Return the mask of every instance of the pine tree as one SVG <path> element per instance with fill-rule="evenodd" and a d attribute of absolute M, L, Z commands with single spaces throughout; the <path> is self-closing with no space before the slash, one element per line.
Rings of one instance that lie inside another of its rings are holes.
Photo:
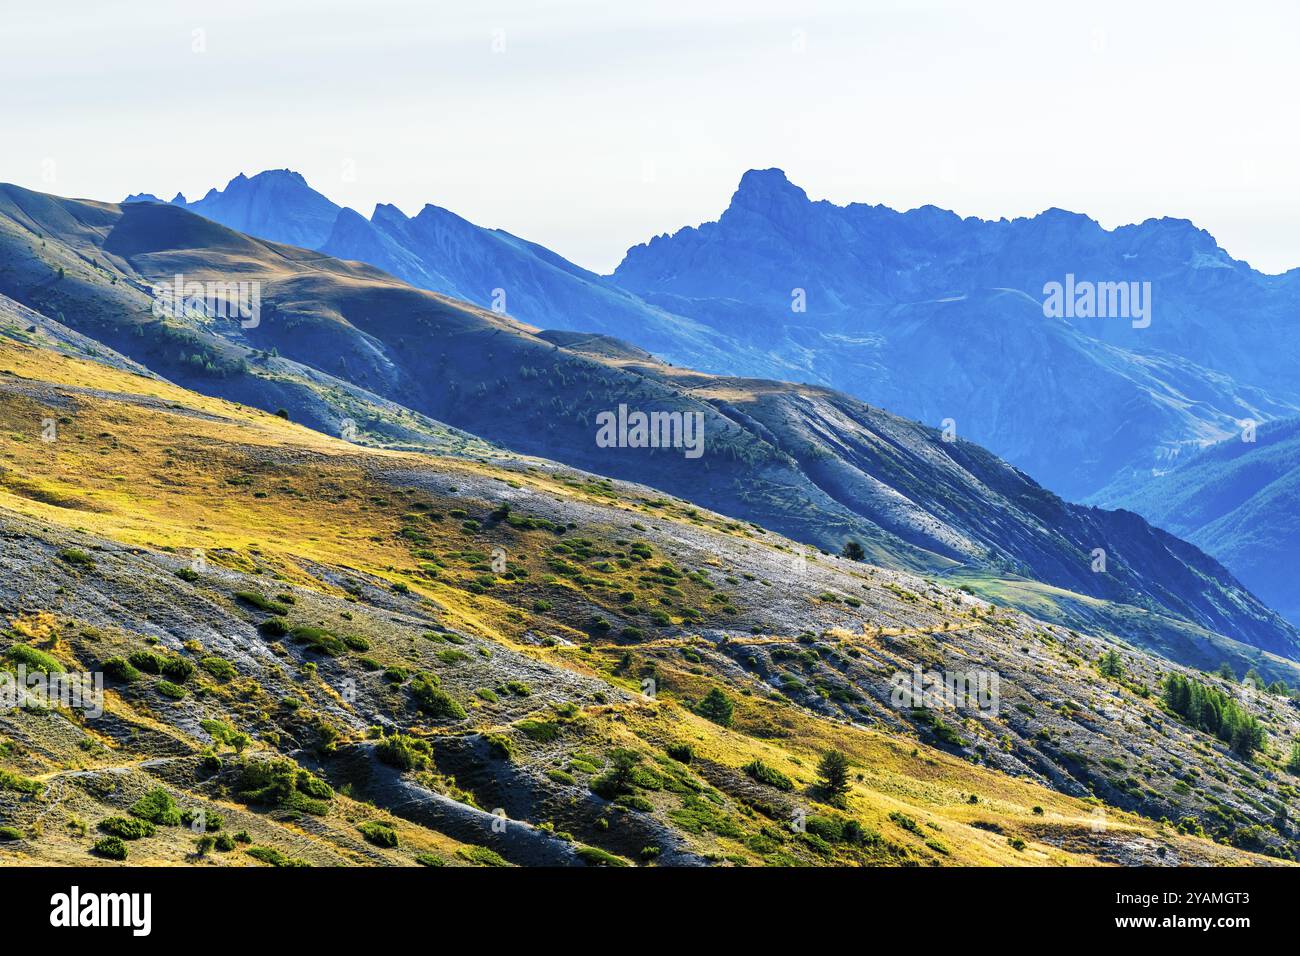
<path fill-rule="evenodd" d="M 732 724 L 734 705 L 730 698 L 718 688 L 712 688 L 696 707 L 696 713 L 726 728 Z"/>
<path fill-rule="evenodd" d="M 849 760 L 845 754 L 837 750 L 830 750 L 823 755 L 819 763 L 818 770 L 821 785 L 828 794 L 832 803 L 840 804 L 849 790 Z"/>
<path fill-rule="evenodd" d="M 1300 776 L 1300 739 L 1293 742 L 1290 755 L 1285 766 L 1287 770 L 1293 774 Z"/>
<path fill-rule="evenodd" d="M 1099 670 L 1102 676 L 1114 679 L 1122 678 L 1124 671 L 1123 660 L 1116 650 L 1112 649 L 1104 654 L 1098 663 Z"/>
<path fill-rule="evenodd" d="M 1169 674 L 1164 682 L 1164 700 L 1169 709 L 1179 715 L 1191 726 L 1214 735 L 1231 746 L 1237 754 L 1248 760 L 1265 745 L 1266 737 L 1263 725 L 1235 700 L 1215 687 L 1206 685 L 1178 674 Z"/>
<path fill-rule="evenodd" d="M 611 784 L 618 793 L 631 792 L 635 770 L 642 757 L 634 751 L 624 748 L 617 748 L 610 752 L 611 766 L 608 776 Z"/>

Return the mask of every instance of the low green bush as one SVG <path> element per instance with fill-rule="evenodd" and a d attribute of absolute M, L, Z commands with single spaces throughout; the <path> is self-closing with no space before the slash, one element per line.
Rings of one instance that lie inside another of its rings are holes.
<path fill-rule="evenodd" d="M 181 823 L 180 811 L 173 798 L 163 788 L 155 788 L 135 802 L 127 811 L 130 815 L 157 825 L 175 826 Z"/>
<path fill-rule="evenodd" d="M 166 657 L 162 666 L 162 674 L 170 679 L 179 683 L 188 680 L 194 673 L 196 668 L 192 661 L 182 657 Z"/>
<path fill-rule="evenodd" d="M 489 848 L 480 846 L 461 847 L 457 852 L 459 856 L 468 861 L 482 866 L 505 867 L 512 865 L 497 853 Z"/>
<path fill-rule="evenodd" d="M 760 759 L 756 759 L 744 766 L 744 772 L 757 782 L 767 785 L 784 792 L 792 792 L 795 787 L 794 783 L 788 776 L 776 769 L 765 764 Z"/>
<path fill-rule="evenodd" d="M 120 861 L 125 860 L 128 854 L 127 847 L 123 840 L 115 836 L 108 836 L 97 841 L 92 848 L 92 852 L 104 858 Z"/>
<path fill-rule="evenodd" d="M 124 657 L 113 657 L 103 662 L 102 669 L 106 676 L 124 683 L 131 683 L 139 679 L 141 675 L 139 670 L 132 665 Z"/>
<path fill-rule="evenodd" d="M 829 843 L 837 843 L 846 842 L 845 825 L 842 821 L 832 817 L 818 816 L 808 816 L 805 821 L 805 831 L 816 835 Z"/>
<path fill-rule="evenodd" d="M 517 729 L 530 739 L 539 742 L 552 742 L 560 737 L 560 728 L 555 722 L 530 718 L 520 721 L 515 725 Z"/>
<path fill-rule="evenodd" d="M 899 811 L 894 811 L 889 814 L 889 819 L 903 829 L 919 835 L 924 835 L 917 821 L 913 818 Z"/>
<path fill-rule="evenodd" d="M 162 674 L 166 658 L 151 651 L 145 650 L 138 650 L 130 654 L 128 658 L 129 663 L 139 671 L 155 675 Z"/>
<path fill-rule="evenodd" d="M 653 812 L 654 806 L 647 798 L 638 794 L 624 794 L 615 798 L 614 802 L 619 805 L 645 813 Z"/>
<path fill-rule="evenodd" d="M 193 830 L 214 833 L 220 831 L 224 825 L 224 817 L 219 813 L 213 811 L 185 809 L 181 813 L 181 823 Z M 196 826 L 197 822 L 202 826 Z"/>
<path fill-rule="evenodd" d="M 346 652 L 347 646 L 337 635 L 327 629 L 315 626 L 300 625 L 290 629 L 288 635 L 292 640 L 306 645 L 308 650 L 328 656 L 340 656 Z"/>
<path fill-rule="evenodd" d="M 382 762 L 403 771 L 425 769 L 428 765 L 430 757 L 430 748 L 427 742 L 415 737 L 399 734 L 382 737 L 376 745 L 376 757 Z"/>
<path fill-rule="evenodd" d="M 289 613 L 289 608 L 285 604 L 271 600 L 255 592 L 241 591 L 234 594 L 237 599 L 261 611 L 283 617 Z"/>
<path fill-rule="evenodd" d="M 238 671 L 231 662 L 221 657 L 209 655 L 201 659 L 200 666 L 209 674 L 221 681 L 228 681 L 238 676 Z"/>
<path fill-rule="evenodd" d="M 249 734 L 240 731 L 223 721 L 214 719 L 202 719 L 199 726 L 206 732 L 218 743 L 230 746 L 240 753 L 252 742 Z"/>
<path fill-rule="evenodd" d="M 597 847 L 589 846 L 581 846 L 576 849 L 577 856 L 588 866 L 611 867 L 625 867 L 629 865 L 627 861 Z"/>
<path fill-rule="evenodd" d="M 420 673 L 415 676 L 410 685 L 411 693 L 417 708 L 428 716 L 456 720 L 463 720 L 467 715 L 463 707 L 445 691 L 437 686 L 438 681 L 434 676 L 426 673 Z"/>
<path fill-rule="evenodd" d="M 391 826 L 374 821 L 361 824 L 357 827 L 367 841 L 377 846 L 388 848 L 396 848 L 399 844 L 398 836 Z"/>
<path fill-rule="evenodd" d="M 126 817 L 111 817 L 103 820 L 98 825 L 100 830 L 108 834 L 127 840 L 133 840 L 154 836 L 156 832 L 154 824 L 146 819 Z"/>
<path fill-rule="evenodd" d="M 51 674 L 64 672 L 64 666 L 58 659 L 47 653 L 25 644 L 17 643 L 9 649 L 8 656 L 18 664 L 24 665 L 28 671 Z"/>
<path fill-rule="evenodd" d="M 240 775 L 236 793 L 239 799 L 245 802 L 301 811 L 317 815 L 324 814 L 328 809 L 328 802 L 333 796 L 333 790 L 323 781 L 286 758 L 256 758 L 245 760 L 240 769 Z"/>
<path fill-rule="evenodd" d="M 162 680 L 157 683 L 156 688 L 158 692 L 164 696 L 174 700 L 180 700 L 187 696 L 187 691 L 183 688 L 167 680 Z"/>
<path fill-rule="evenodd" d="M 38 781 L 24 777 L 11 771 L 0 770 L 0 790 L 6 790 L 33 795 L 40 794 L 44 789 L 44 785 Z"/>
<path fill-rule="evenodd" d="M 311 865 L 304 860 L 288 857 L 279 851 L 272 848 L 257 846 L 246 848 L 247 853 L 254 858 L 269 865 L 277 867 L 307 867 Z"/>

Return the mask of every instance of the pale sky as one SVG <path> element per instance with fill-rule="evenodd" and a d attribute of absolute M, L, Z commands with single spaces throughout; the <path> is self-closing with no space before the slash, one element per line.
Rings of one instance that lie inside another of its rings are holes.
<path fill-rule="evenodd" d="M 1031 215 L 1053 205 L 1087 213 L 1108 227 L 1164 214 L 1193 219 L 1234 255 L 1269 273 L 1300 266 L 1300 130 L 1293 101 L 1300 86 L 1300 3 L 1290 2 L 1023 2 L 936 0 L 489 2 L 205 0 L 4 0 L 0 16 L 0 180 L 65 195 L 118 201 L 132 191 L 197 197 L 241 172 L 292 167 L 328 197 L 369 215 L 377 202 L 392 202 L 413 215 L 428 201 L 540 243 L 590 269 L 609 272 L 631 244 L 718 216 L 745 169 L 779 166 L 813 197 L 911 207 L 927 203 L 982 217 Z"/>

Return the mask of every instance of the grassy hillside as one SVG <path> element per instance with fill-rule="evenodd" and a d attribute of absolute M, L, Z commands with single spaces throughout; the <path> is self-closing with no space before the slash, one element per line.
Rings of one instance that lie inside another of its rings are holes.
<path fill-rule="evenodd" d="M 412 288 L 369 267 L 243 236 L 175 207 L 155 204 L 106 205 L 53 198 L 8 186 L 0 190 L 0 291 L 122 353 L 161 376 L 212 395 L 260 407 L 334 434 L 345 432 L 372 445 L 430 448 L 483 459 L 497 456 L 489 441 L 519 454 L 559 458 L 574 467 L 647 484 L 837 553 L 849 539 L 859 542 L 873 561 L 904 569 L 944 574 L 956 568 L 997 576 L 1031 577 L 1053 586 L 1169 615 L 1274 653 L 1296 655 L 1300 637 L 1210 558 L 1131 515 L 1070 506 L 974 444 L 944 441 L 938 433 L 825 389 L 703 375 L 668 366 L 613 340 L 537 331 L 492 312 Z M 170 320 L 153 315 L 150 288 L 179 274 L 191 280 L 246 278 L 262 282 L 262 313 L 255 327 L 193 315 Z M 708 450 L 691 459 L 679 449 L 609 448 L 596 443 L 597 417 L 620 406 L 701 416 Z M 1097 548 L 1108 555 L 1105 574 L 1092 570 Z"/>
<path fill-rule="evenodd" d="M 1281 765 L 1290 749 L 1290 701 L 1258 692 L 1243 703 L 1268 727 L 1269 741 L 1249 762 L 1163 707 L 1155 687 L 1176 666 L 1122 647 L 1120 673 L 1102 677 L 1096 662 L 1111 645 L 902 573 L 801 551 L 790 541 L 643 487 L 525 458 L 490 461 L 356 447 L 247 406 L 193 393 L 142 374 L 0 338 L 0 594 L 5 665 L 108 672 L 103 715 L 32 705 L 0 713 L 0 860 L 94 863 L 96 843 L 122 832 L 127 863 L 496 865 L 505 863 L 931 865 L 1261 862 L 1295 852 L 1287 811 L 1298 781 Z M 999 708 L 942 712 L 893 704 L 891 679 L 914 666 L 1000 674 Z M 848 756 L 848 794 L 837 800 L 820 785 L 816 764 L 829 748 Z"/>

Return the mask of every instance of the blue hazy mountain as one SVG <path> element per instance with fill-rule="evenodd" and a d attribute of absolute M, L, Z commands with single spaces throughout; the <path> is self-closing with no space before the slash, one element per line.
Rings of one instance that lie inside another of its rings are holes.
<path fill-rule="evenodd" d="M 1204 549 L 1232 568 L 1246 585 L 1294 622 L 1300 622 L 1300 588 L 1296 582 L 1296 559 L 1300 554 L 1300 418 L 1260 425 L 1251 443 L 1240 436 L 1214 445 L 1162 475 L 1142 482 L 1128 482 L 1106 489 L 1102 494 Z"/>
<path fill-rule="evenodd" d="M 1053 209 L 1031 218 L 993 221 L 965 218 L 929 205 L 902 213 L 883 206 L 813 202 L 779 170 L 748 171 L 718 221 L 680 230 L 631 249 L 612 277 L 596 276 L 538 245 L 428 204 L 414 218 L 381 203 L 369 219 L 329 202 L 295 173 L 281 170 L 236 179 L 186 208 L 237 230 L 373 264 L 412 284 L 499 311 L 540 328 L 603 333 L 630 341 L 672 362 L 704 371 L 821 384 L 934 426 L 950 419 L 958 435 L 981 443 L 1067 498 L 1086 498 L 1114 482 L 1161 472 L 1181 458 L 1236 433 L 1241 419 L 1263 421 L 1300 414 L 1300 337 L 1293 334 L 1300 273 L 1265 277 L 1222 251 L 1211 236 L 1185 220 L 1161 219 L 1107 231 L 1086 216 Z M 1092 282 L 1150 282 L 1151 323 L 1140 329 L 1124 318 L 1045 318 L 1043 285 L 1069 276 Z"/>
<path fill-rule="evenodd" d="M 317 248 L 329 234 L 338 215 L 339 207 L 309 186 L 301 174 L 285 169 L 264 172 L 250 178 L 241 173 L 229 182 L 224 190 L 212 189 L 201 199 L 189 203 L 181 193 L 169 202 L 236 230 L 270 240 L 312 249 Z M 146 193 L 127 197 L 126 202 L 159 202 L 156 196 Z"/>
<path fill-rule="evenodd" d="M 179 196 L 170 202 L 240 232 L 374 265 L 409 283 L 512 316 L 539 327 L 623 335 L 672 362 L 717 368 L 730 347 L 724 336 L 686 318 L 671 315 L 548 250 L 503 231 L 478 226 L 447 210 L 428 204 L 412 218 L 391 204 L 378 204 L 369 220 L 353 209 L 338 206 L 310 187 L 301 175 L 284 169 L 233 178 L 224 190 L 211 190 L 203 199 L 192 203 Z M 150 194 L 127 197 L 126 202 L 160 201 Z"/>
<path fill-rule="evenodd" d="M 379 204 L 369 221 L 351 209 L 341 210 L 329 237 L 316 248 L 335 257 L 369 262 L 409 283 L 507 314 L 537 327 L 618 335 L 632 338 L 639 345 L 680 364 L 715 363 L 728 346 L 723 336 L 699 324 L 652 306 L 545 248 L 498 229 L 482 228 L 443 208 L 427 204 L 415 217 L 408 217 L 393 205 Z"/>
<path fill-rule="evenodd" d="M 1031 218 L 990 221 L 958 216 L 930 205 L 902 213 L 883 206 L 813 202 L 779 170 L 748 171 L 720 219 L 633 247 L 613 275 L 621 286 L 666 309 L 694 318 L 755 350 L 775 354 L 798 368 L 792 376 L 829 385 L 931 424 L 952 417 L 959 433 L 986 445 L 1066 497 L 1083 497 L 1130 471 L 1146 475 L 1193 450 L 1235 433 L 1240 419 L 1264 420 L 1292 414 L 1300 402 L 1300 343 L 1295 317 L 1300 295 L 1300 271 L 1271 278 L 1224 253 L 1211 236 L 1185 220 L 1161 219 L 1107 231 L 1086 216 L 1053 209 Z M 1044 318 L 1044 285 L 1071 275 L 1094 282 L 1151 282 L 1153 320 L 1144 329 L 1123 318 Z"/>

